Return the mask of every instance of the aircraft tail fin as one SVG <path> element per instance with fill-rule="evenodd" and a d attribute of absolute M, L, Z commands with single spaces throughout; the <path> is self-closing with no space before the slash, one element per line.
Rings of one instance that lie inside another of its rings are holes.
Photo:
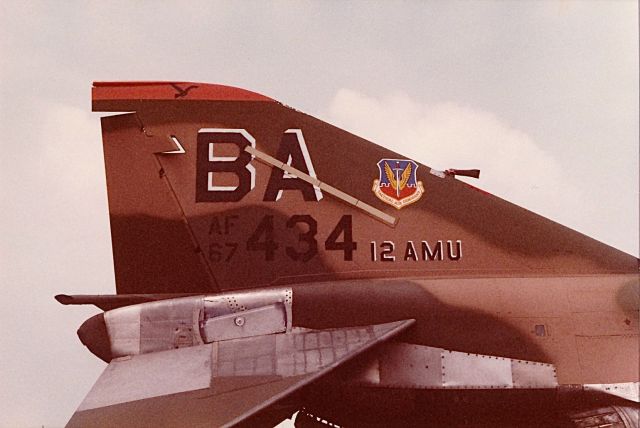
<path fill-rule="evenodd" d="M 624 273 L 638 272 L 638 259 L 455 179 L 456 175 L 479 177 L 479 170 L 447 170 L 444 174 L 254 92 L 226 86 L 186 82 L 102 82 L 93 86 L 93 111 L 126 112 L 101 118 L 117 289 L 118 294 L 197 293 L 336 279 L 411 276 L 469 276 Z"/>

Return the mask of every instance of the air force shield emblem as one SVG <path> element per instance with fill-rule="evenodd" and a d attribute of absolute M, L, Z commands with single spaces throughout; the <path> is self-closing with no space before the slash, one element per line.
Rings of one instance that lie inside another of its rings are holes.
<path fill-rule="evenodd" d="M 415 202 L 420 199 L 424 192 L 423 183 L 417 180 L 416 172 L 418 167 L 417 163 L 411 160 L 401 159 L 381 159 L 377 164 L 379 171 L 379 179 L 374 180 L 372 189 L 376 196 L 384 202 L 389 204 L 398 209 Z"/>

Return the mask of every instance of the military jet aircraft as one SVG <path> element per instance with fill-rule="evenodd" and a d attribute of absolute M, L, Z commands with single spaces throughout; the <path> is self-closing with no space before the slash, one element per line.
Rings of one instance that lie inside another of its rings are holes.
<path fill-rule="evenodd" d="M 615 249 L 456 179 L 456 175 L 479 176 L 479 171 L 435 170 L 257 93 L 226 86 L 186 82 L 96 82 L 92 88 L 93 111 L 113 113 L 101 118 L 117 295 L 57 295 L 62 304 L 93 304 L 105 310 L 80 326 L 78 336 L 93 354 L 109 363 L 67 426 L 271 426 L 297 412 L 296 426 L 605 426 L 636 427 L 639 408 L 639 259 Z"/>

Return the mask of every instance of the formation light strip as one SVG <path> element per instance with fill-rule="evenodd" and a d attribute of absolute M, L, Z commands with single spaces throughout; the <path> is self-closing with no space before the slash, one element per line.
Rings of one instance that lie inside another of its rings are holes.
<path fill-rule="evenodd" d="M 393 227 L 397 224 L 397 218 L 390 215 L 358 199 L 303 172 L 277 159 L 250 146 L 246 146 L 244 150 L 245 151 L 261 161 L 269 165 L 280 169 L 298 178 L 319 188 L 323 191 L 344 202 L 363 211 L 369 215 L 386 224 Z"/>

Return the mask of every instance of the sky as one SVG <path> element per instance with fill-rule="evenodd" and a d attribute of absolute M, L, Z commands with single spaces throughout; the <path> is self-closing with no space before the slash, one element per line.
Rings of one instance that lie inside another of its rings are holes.
<path fill-rule="evenodd" d="M 4 333 L 0 354 L 0 427 L 63 426 L 105 366 L 84 348 L 75 335 L 78 325 L 99 310 L 92 307 L 63 307 L 53 300 L 54 294 L 107 294 L 115 291 L 100 131 L 99 115 L 90 111 L 90 91 L 92 80 L 165 80 L 222 83 L 262 93 L 437 169 L 481 168 L 479 187 L 638 257 L 638 116 L 638 5 L 631 1 L 537 1 L 533 2 L 453 1 L 307 1 L 221 2 L 217 1 L 55 2 L 4 0 L 0 4 L 0 200 L 4 208 L 0 214 L 0 320 Z"/>

